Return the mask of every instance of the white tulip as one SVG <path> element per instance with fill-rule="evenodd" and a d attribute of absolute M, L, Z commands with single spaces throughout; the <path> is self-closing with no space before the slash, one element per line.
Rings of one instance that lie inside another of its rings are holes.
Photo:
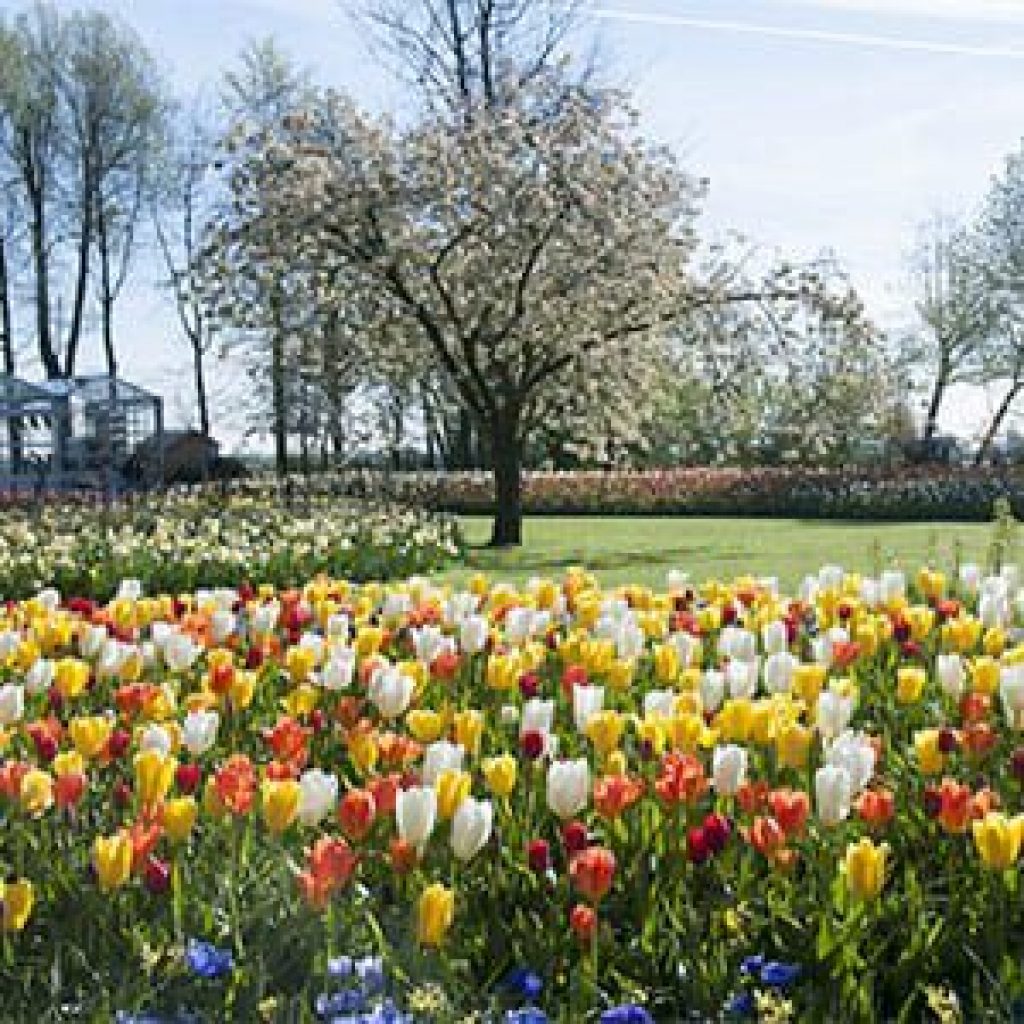
<path fill-rule="evenodd" d="M 757 639 L 755 635 L 747 630 L 734 626 L 725 626 L 719 635 L 718 648 L 720 654 L 735 660 L 751 661 L 757 657 Z"/>
<path fill-rule="evenodd" d="M 818 579 L 819 586 L 824 590 L 839 591 L 842 587 L 845 574 L 842 567 L 835 565 L 827 565 L 819 568 Z"/>
<path fill-rule="evenodd" d="M 824 690 L 819 694 L 817 705 L 816 724 L 821 735 L 827 739 L 833 738 L 843 732 L 847 727 L 852 717 L 854 706 L 854 699 L 849 696 L 843 696 L 831 690 Z"/>
<path fill-rule="evenodd" d="M 423 663 L 429 665 L 442 653 L 454 649 L 454 641 L 444 635 L 439 626 L 432 625 L 413 628 L 410 632 L 416 659 Z"/>
<path fill-rule="evenodd" d="M 168 637 L 163 646 L 163 655 L 168 668 L 174 672 L 182 672 L 191 667 L 200 653 L 200 649 L 188 635 L 178 632 L 174 632 Z"/>
<path fill-rule="evenodd" d="M 865 605 L 872 608 L 877 607 L 880 602 L 880 587 L 878 581 L 871 578 L 865 578 L 861 580 L 860 589 L 860 596 Z"/>
<path fill-rule="evenodd" d="M 982 574 L 980 566 L 974 563 L 965 563 L 960 566 L 959 573 L 960 584 L 968 594 L 973 595 L 977 593 L 981 582 Z"/>
<path fill-rule="evenodd" d="M 845 768 L 834 764 L 824 764 L 815 774 L 815 800 L 818 817 L 827 826 L 835 825 L 849 817 L 852 798 L 852 787 L 850 778 Z"/>
<path fill-rule="evenodd" d="M 685 668 L 699 663 L 702 651 L 702 645 L 700 639 L 685 631 L 671 633 L 667 641 L 674 646 L 677 652 L 681 666 Z"/>
<path fill-rule="evenodd" d="M 489 839 L 492 831 L 493 817 L 493 808 L 491 802 L 467 797 L 459 806 L 455 813 L 452 821 L 451 844 L 454 855 L 461 862 L 467 862 L 482 849 Z"/>
<path fill-rule="evenodd" d="M 769 693 L 788 693 L 791 688 L 793 676 L 799 660 L 787 650 L 781 650 L 768 656 L 765 660 L 763 671 L 765 687 Z"/>
<path fill-rule="evenodd" d="M 419 786 L 399 791 L 396 798 L 396 824 L 400 837 L 418 848 L 422 848 L 431 835 L 435 825 L 437 809 L 437 797 L 435 789 L 431 786 Z"/>
<path fill-rule="evenodd" d="M 632 661 L 639 658 L 642 654 L 646 645 L 646 636 L 637 622 L 629 620 L 620 624 L 613 637 L 616 649 L 616 654 L 619 659 Z"/>
<path fill-rule="evenodd" d="M 397 718 L 407 710 L 413 694 L 414 684 L 410 676 L 391 665 L 383 665 L 373 670 L 368 689 L 368 697 L 382 716 L 388 719 Z"/>
<path fill-rule="evenodd" d="M 507 613 L 504 624 L 506 638 L 509 643 L 520 644 L 530 637 L 534 622 L 532 609 L 521 607 L 512 607 Z"/>
<path fill-rule="evenodd" d="M 258 606 L 252 610 L 250 620 L 252 632 L 257 635 L 271 634 L 276 626 L 281 608 L 277 602 L 270 602 Z"/>
<path fill-rule="evenodd" d="M 130 578 L 121 580 L 116 596 L 116 600 L 137 601 L 142 597 L 143 591 L 143 586 L 140 580 L 133 578 Z"/>
<path fill-rule="evenodd" d="M 340 640 L 344 642 L 348 640 L 350 631 L 350 620 L 347 615 L 340 613 L 333 613 L 328 616 L 326 624 L 325 635 L 332 640 Z"/>
<path fill-rule="evenodd" d="M 677 696 L 674 690 L 661 689 L 663 690 L 652 690 L 645 694 L 643 703 L 644 717 L 659 716 L 666 718 L 674 717 Z"/>
<path fill-rule="evenodd" d="M 476 614 L 470 614 L 463 619 L 460 626 L 460 647 L 466 654 L 474 654 L 483 650 L 487 643 L 489 628 L 487 620 L 484 616 Z"/>
<path fill-rule="evenodd" d="M 304 771 L 299 780 L 300 794 L 298 817 L 303 825 L 314 826 L 323 820 L 332 810 L 336 802 L 338 794 L 338 778 L 331 774 L 315 768 Z"/>
<path fill-rule="evenodd" d="M 547 802 L 550 809 L 564 821 L 581 812 L 587 805 L 590 788 L 590 770 L 586 757 L 574 760 L 552 761 L 549 766 L 546 783 Z"/>
<path fill-rule="evenodd" d="M 666 583 L 669 591 L 686 591 L 690 576 L 690 573 L 675 569 L 670 569 L 666 575 Z"/>
<path fill-rule="evenodd" d="M 356 661 L 356 652 L 352 647 L 333 647 L 329 657 L 322 669 L 319 678 L 320 683 L 323 688 L 332 691 L 344 690 L 350 686 L 354 677 Z"/>
<path fill-rule="evenodd" d="M 422 768 L 422 778 L 424 785 L 435 786 L 442 773 L 446 771 L 456 773 L 462 772 L 465 750 L 461 745 L 444 740 L 439 740 L 428 745 L 424 752 Z"/>
<path fill-rule="evenodd" d="M 966 673 L 962 657 L 957 653 L 940 654 L 936 657 L 936 675 L 941 688 L 951 699 L 958 702 L 966 691 Z"/>
<path fill-rule="evenodd" d="M 1000 677 L 1000 694 L 1005 716 L 1012 727 L 1017 728 L 1024 724 L 1024 669 L 1024 665 L 1002 666 Z"/>
<path fill-rule="evenodd" d="M 829 744 L 825 754 L 826 763 L 843 768 L 849 777 L 852 794 L 856 795 L 867 786 L 874 772 L 876 756 L 875 749 L 864 734 L 850 731 L 845 731 Z"/>
<path fill-rule="evenodd" d="M 733 744 L 715 746 L 713 753 L 712 768 L 712 780 L 716 793 L 723 796 L 733 796 L 744 782 L 747 770 L 748 754 L 746 748 Z"/>
<path fill-rule="evenodd" d="M 108 637 L 106 628 L 99 625 L 87 626 L 80 636 L 79 643 L 81 652 L 85 658 L 90 659 L 95 658 L 100 652 Z M 0 644 L 0 657 L 4 656 L 3 644 Z M 17 643 L 17 634 L 14 635 Z"/>
<path fill-rule="evenodd" d="M 521 735 L 531 731 L 537 731 L 546 736 L 550 734 L 553 726 L 555 707 L 555 703 L 553 699 L 530 698 L 523 706 L 520 724 L 520 731 Z"/>
<path fill-rule="evenodd" d="M 217 609 L 210 617 L 211 636 L 215 642 L 219 644 L 224 642 L 233 634 L 236 624 L 236 615 L 229 609 Z"/>
<path fill-rule="evenodd" d="M 42 590 L 37 593 L 34 600 L 46 611 L 52 613 L 56 612 L 59 607 L 61 599 L 60 592 L 56 589 L 51 587 Z"/>
<path fill-rule="evenodd" d="M 806 604 L 813 604 L 819 592 L 820 587 L 817 578 L 813 576 L 805 576 L 799 588 L 799 596 L 802 602 Z"/>
<path fill-rule="evenodd" d="M 211 710 L 200 710 L 186 714 L 182 729 L 182 742 L 192 755 L 198 757 L 210 750 L 215 745 L 220 719 L 218 712 Z"/>
<path fill-rule="evenodd" d="M 754 697 L 756 693 L 759 670 L 759 659 L 755 658 L 751 660 L 732 660 L 727 663 L 724 674 L 730 697 L 736 699 L 749 699 Z"/>
<path fill-rule="evenodd" d="M 21 685 L 9 683 L 0 686 L 0 726 L 12 726 L 23 718 L 25 708 L 24 689 Z"/>
<path fill-rule="evenodd" d="M 408 593 L 400 592 L 391 592 L 386 595 L 381 608 L 381 613 L 385 618 L 394 619 L 400 618 L 407 614 L 412 608 L 412 599 Z"/>
<path fill-rule="evenodd" d="M 881 602 L 886 604 L 904 598 L 906 593 L 906 580 L 905 575 L 901 570 L 890 569 L 882 572 L 879 578 L 879 597 Z"/>
<path fill-rule="evenodd" d="M 25 679 L 25 688 L 29 694 L 38 694 L 47 690 L 52 683 L 55 675 L 55 665 L 50 659 L 40 658 L 35 661 L 26 674 Z"/>
<path fill-rule="evenodd" d="M 712 712 L 716 712 L 724 701 L 726 689 L 725 677 L 723 673 L 714 669 L 709 669 L 701 674 L 699 688 L 703 709 Z"/>
<path fill-rule="evenodd" d="M 778 619 L 766 624 L 762 629 L 762 644 L 765 653 L 769 655 L 780 653 L 788 650 L 788 632 L 786 624 Z"/>
<path fill-rule="evenodd" d="M 170 755 L 173 745 L 173 741 L 170 732 L 162 726 L 157 724 L 151 724 L 143 730 L 139 743 L 139 751 L 154 750 L 165 756 Z"/>
<path fill-rule="evenodd" d="M 605 692 L 603 687 L 591 685 L 575 685 L 573 689 L 573 710 L 576 729 L 583 734 L 590 718 L 603 709 Z"/>

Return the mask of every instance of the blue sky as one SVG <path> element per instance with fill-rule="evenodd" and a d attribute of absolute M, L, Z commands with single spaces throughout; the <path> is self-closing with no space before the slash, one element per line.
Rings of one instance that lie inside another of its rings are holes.
<path fill-rule="evenodd" d="M 704 223 L 709 234 L 733 227 L 768 247 L 802 257 L 831 248 L 848 268 L 878 321 L 891 329 L 906 321 L 910 302 L 904 267 L 916 224 L 933 212 L 971 212 L 1006 153 L 1024 136 L 1024 0 L 593 0 L 593 19 L 620 74 L 633 85 L 649 132 L 677 147 L 691 167 L 712 182 Z M 333 0 L 99 0 L 96 4 L 133 24 L 157 56 L 177 93 L 187 94 L 214 82 L 248 40 L 272 33 L 324 82 L 348 91 L 369 106 L 383 108 L 397 103 L 399 92 L 373 65 L 366 44 Z M 125 372 L 167 393 L 171 419 L 180 418 L 190 399 L 172 311 L 152 287 L 153 271 L 140 263 L 136 293 L 121 311 Z M 992 399 L 964 391 L 950 407 L 947 425 L 968 432 Z M 217 374 L 229 392 L 232 372 L 224 366 Z M 0 9 L 18 5 L 0 0 Z"/>

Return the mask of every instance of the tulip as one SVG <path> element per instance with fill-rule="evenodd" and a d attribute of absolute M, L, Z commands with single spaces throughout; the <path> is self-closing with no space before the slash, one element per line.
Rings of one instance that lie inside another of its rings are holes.
<path fill-rule="evenodd" d="M 564 820 L 574 817 L 587 805 L 590 788 L 590 774 L 588 761 L 585 759 L 554 761 L 549 765 L 546 782 L 547 805 L 554 813 Z"/>
<path fill-rule="evenodd" d="M 78 696 L 84 691 L 89 679 L 90 672 L 89 665 L 85 662 L 72 658 L 64 658 L 57 662 L 54 672 L 54 685 L 57 691 L 63 699 L 69 700 Z M 100 627 L 103 637 L 107 636 L 104 630 Z"/>
<path fill-rule="evenodd" d="M 625 727 L 625 721 L 621 713 L 611 710 L 605 710 L 597 712 L 590 716 L 586 725 L 585 734 L 591 741 L 599 755 L 606 757 L 619 746 Z"/>
<path fill-rule="evenodd" d="M 862 734 L 846 731 L 829 745 L 825 755 L 825 763 L 839 766 L 846 771 L 851 783 L 853 794 L 857 793 L 867 785 L 873 775 L 877 753 L 869 739 Z"/>
<path fill-rule="evenodd" d="M 586 904 L 578 904 L 570 911 L 570 928 L 578 940 L 585 945 L 590 944 L 597 932 L 598 919 L 595 910 Z"/>
<path fill-rule="evenodd" d="M 813 730 L 797 722 L 789 722 L 779 726 L 775 739 L 776 754 L 779 764 L 796 769 L 801 769 L 806 766 L 813 737 Z"/>
<path fill-rule="evenodd" d="M 158 724 L 151 724 L 142 730 L 139 746 L 140 751 L 151 751 L 167 757 L 175 746 L 171 732 L 165 726 Z"/>
<path fill-rule="evenodd" d="M 607 894 L 611 887 L 616 869 L 616 860 L 614 854 L 606 848 L 594 845 L 574 855 L 570 863 L 570 876 L 573 884 L 587 899 L 596 904 Z"/>
<path fill-rule="evenodd" d="M 1024 826 L 1024 816 L 1009 817 L 997 811 L 991 811 L 980 820 L 974 821 L 972 825 L 973 838 L 984 865 L 990 869 L 1002 871 L 1011 867 L 1016 863 L 1021 849 L 1022 833 Z"/>
<path fill-rule="evenodd" d="M 442 740 L 429 745 L 424 752 L 422 771 L 422 780 L 425 785 L 436 785 L 438 778 L 445 772 L 458 773 L 462 771 L 465 751 L 461 745 Z"/>
<path fill-rule="evenodd" d="M 263 782 L 261 791 L 263 817 L 270 831 L 274 834 L 283 834 L 297 818 L 303 790 L 295 779 L 286 779 L 280 780 L 268 779 Z"/>
<path fill-rule="evenodd" d="M 1016 729 L 1024 726 L 1024 664 L 1008 666 L 1002 666 L 1000 677 L 999 692 L 1005 715 L 1011 726 Z"/>
<path fill-rule="evenodd" d="M 136 790 L 143 806 L 155 806 L 163 801 L 174 782 L 177 764 L 175 759 L 154 749 L 146 749 L 136 756 L 134 764 L 135 772 Z"/>
<path fill-rule="evenodd" d="M 520 736 L 530 731 L 536 731 L 546 738 L 550 733 L 553 726 L 555 705 L 553 700 L 544 700 L 537 698 L 532 698 L 524 703 L 520 725 Z"/>
<path fill-rule="evenodd" d="M 483 650 L 487 641 L 489 630 L 486 618 L 481 615 L 473 614 L 465 617 L 460 626 L 459 643 L 462 650 L 468 654 L 474 654 Z"/>
<path fill-rule="evenodd" d="M 187 714 L 185 718 L 182 730 L 182 742 L 192 755 L 197 757 L 209 751 L 215 744 L 220 718 L 219 714 L 212 710 L 201 710 Z"/>
<path fill-rule="evenodd" d="M 420 944 L 425 946 L 438 947 L 442 945 L 454 919 L 454 892 L 439 883 L 433 883 L 422 892 L 417 907 L 417 937 Z"/>
<path fill-rule="evenodd" d="M 965 692 L 966 684 L 966 673 L 962 657 L 958 653 L 937 654 L 936 663 L 936 674 L 941 690 L 953 700 L 959 702 Z"/>
<path fill-rule="evenodd" d="M 815 772 L 815 800 L 818 816 L 822 823 L 827 826 L 835 825 L 844 820 L 849 816 L 853 794 L 851 779 L 846 769 L 835 764 L 825 764 Z"/>
<path fill-rule="evenodd" d="M 369 698 L 384 718 L 393 719 L 402 715 L 408 707 L 414 690 L 414 682 L 408 674 L 391 665 L 377 667 L 372 674 L 368 691 Z"/>
<path fill-rule="evenodd" d="M 471 709 L 458 712 L 454 715 L 453 726 L 456 743 L 474 757 L 479 751 L 485 723 L 484 715 L 478 710 Z"/>
<path fill-rule="evenodd" d="M 791 689 L 795 670 L 799 663 L 797 658 L 787 650 L 781 650 L 768 655 L 764 662 L 763 671 L 765 687 L 769 693 L 788 693 Z"/>
<path fill-rule="evenodd" d="M 21 685 L 8 683 L 0 686 L 0 727 L 13 726 L 23 718 L 25 706 L 25 691 Z"/>
<path fill-rule="evenodd" d="M 0 881 L 0 907 L 2 907 L 2 931 L 7 932 L 19 932 L 23 930 L 30 916 L 34 903 L 34 890 L 33 883 L 25 878 L 14 881 L 6 882 Z"/>
<path fill-rule="evenodd" d="M 184 842 L 190 834 L 197 820 L 198 808 L 195 800 L 191 795 L 172 799 L 164 803 L 162 820 L 165 833 L 170 841 L 175 844 Z"/>
<path fill-rule="evenodd" d="M 437 815 L 437 794 L 433 786 L 420 786 L 400 791 L 397 796 L 395 812 L 397 829 L 400 837 L 419 849 L 423 847 L 433 831 Z"/>
<path fill-rule="evenodd" d="M 438 712 L 426 709 L 416 709 L 408 712 L 405 721 L 411 735 L 419 742 L 428 744 L 438 740 L 445 728 L 445 717 Z"/>
<path fill-rule="evenodd" d="M 347 689 L 351 684 L 354 677 L 356 664 L 356 653 L 354 649 L 345 646 L 332 647 L 330 655 L 320 673 L 320 684 L 324 689 L 335 692 Z"/>
<path fill-rule="evenodd" d="M 19 797 L 22 808 L 31 816 L 40 816 L 54 804 L 54 780 L 48 772 L 38 769 L 29 769 L 21 779 Z"/>
<path fill-rule="evenodd" d="M 819 695 L 817 704 L 816 723 L 819 731 L 827 740 L 837 736 L 846 729 L 852 717 L 854 706 L 853 698 L 849 696 L 843 696 L 833 690 L 825 690 Z"/>
<path fill-rule="evenodd" d="M 300 798 L 297 815 L 303 825 L 309 827 L 318 824 L 331 810 L 336 802 L 338 791 L 338 781 L 335 775 L 316 769 L 311 769 L 304 772 L 299 778 Z"/>
<path fill-rule="evenodd" d="M 712 760 L 712 783 L 717 793 L 722 796 L 734 796 L 746 778 L 748 754 L 745 748 L 732 744 L 715 747 Z"/>
<path fill-rule="evenodd" d="M 481 767 L 487 785 L 493 795 L 500 798 L 507 798 L 514 790 L 517 778 L 517 761 L 510 755 L 506 754 L 484 760 Z"/>
<path fill-rule="evenodd" d="M 122 830 L 110 837 L 97 836 L 93 845 L 93 864 L 101 891 L 108 893 L 124 885 L 130 877 L 133 859 L 133 845 L 127 830 Z"/>
<path fill-rule="evenodd" d="M 914 737 L 914 746 L 919 768 L 922 774 L 933 775 L 941 773 L 945 765 L 945 757 L 939 745 L 939 729 L 926 729 L 915 732 Z"/>
<path fill-rule="evenodd" d="M 579 732 L 584 733 L 591 718 L 603 709 L 605 691 L 603 687 L 592 685 L 579 685 L 573 687 L 572 694 L 574 720 L 576 728 Z"/>
<path fill-rule="evenodd" d="M 113 731 L 113 723 L 110 718 L 103 716 L 93 716 L 89 717 L 77 717 L 71 720 L 68 729 L 69 735 L 75 748 L 82 757 L 88 760 L 96 756 L 104 749 Z"/>
<path fill-rule="evenodd" d="M 903 704 L 915 703 L 921 698 L 927 677 L 924 669 L 918 666 L 903 666 L 898 669 L 897 676 L 897 700 Z"/>
<path fill-rule="evenodd" d="M 471 778 L 468 772 L 443 771 L 436 781 L 438 817 L 442 820 L 448 820 L 452 819 L 458 808 L 469 795 L 471 784 Z"/>
<path fill-rule="evenodd" d="M 888 847 L 885 843 L 877 845 L 869 838 L 863 837 L 856 843 L 851 843 L 847 848 L 843 866 L 843 870 L 848 888 L 853 895 L 864 900 L 872 900 L 878 896 L 884 884 Z"/>
<path fill-rule="evenodd" d="M 460 804 L 452 820 L 451 844 L 455 857 L 462 862 L 466 862 L 476 855 L 487 843 L 491 835 L 493 819 L 493 808 L 490 802 L 467 797 Z"/>

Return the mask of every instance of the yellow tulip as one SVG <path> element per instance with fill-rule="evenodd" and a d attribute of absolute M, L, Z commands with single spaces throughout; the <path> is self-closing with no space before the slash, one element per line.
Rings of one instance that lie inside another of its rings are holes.
<path fill-rule="evenodd" d="M 665 748 L 668 739 L 667 732 L 668 722 L 663 716 L 653 715 L 641 720 L 637 721 L 636 726 L 637 737 L 642 745 L 654 756 L 660 756 Z"/>
<path fill-rule="evenodd" d="M 31 769 L 26 773 L 21 782 L 20 791 L 20 802 L 23 809 L 30 815 L 37 816 L 42 814 L 53 805 L 53 778 L 48 772 L 38 769 Z"/>
<path fill-rule="evenodd" d="M 288 649 L 285 660 L 285 666 L 295 683 L 303 683 L 308 679 L 316 663 L 316 652 L 310 647 L 296 644 Z"/>
<path fill-rule="evenodd" d="M 85 763 L 83 757 L 76 751 L 63 751 L 56 756 L 51 765 L 53 773 L 57 778 L 67 775 L 85 775 Z"/>
<path fill-rule="evenodd" d="M 657 682 L 667 684 L 672 684 L 676 681 L 681 668 L 679 655 L 677 650 L 672 644 L 661 644 L 654 649 L 654 675 Z"/>
<path fill-rule="evenodd" d="M 605 768 L 608 775 L 617 776 L 623 776 L 627 774 L 628 768 L 628 762 L 625 753 L 621 750 L 614 750 L 608 756 L 605 763 Z"/>
<path fill-rule="evenodd" d="M 251 704 L 255 690 L 256 673 L 251 671 L 240 671 L 235 674 L 228 693 L 232 707 L 236 710 L 244 710 Z"/>
<path fill-rule="evenodd" d="M 820 664 L 800 664 L 794 667 L 792 682 L 792 689 L 794 694 L 801 699 L 810 707 L 815 706 L 819 695 L 824 685 L 827 670 L 825 666 Z"/>
<path fill-rule="evenodd" d="M 137 755 L 134 762 L 136 787 L 136 791 L 142 803 L 147 806 L 158 805 L 164 800 L 174 781 L 177 762 L 173 756 L 166 755 L 155 749 L 147 749 Z"/>
<path fill-rule="evenodd" d="M 904 666 L 899 668 L 897 675 L 897 700 L 903 704 L 916 703 L 922 696 L 927 676 L 926 670 L 919 666 Z"/>
<path fill-rule="evenodd" d="M 476 755 L 479 751 L 485 722 L 483 714 L 479 711 L 470 709 L 456 713 L 454 717 L 454 729 L 456 742 L 462 746 L 470 756 Z"/>
<path fill-rule="evenodd" d="M 512 655 L 493 655 L 488 659 L 486 669 L 486 677 L 487 685 L 492 689 L 503 691 L 514 690 L 522 673 L 522 668 L 519 657 Z"/>
<path fill-rule="evenodd" d="M 97 836 L 93 845 L 93 864 L 101 890 L 108 893 L 124 885 L 130 879 L 133 855 L 131 837 L 123 830 L 110 837 Z"/>
<path fill-rule="evenodd" d="M 354 644 L 357 656 L 361 659 L 369 658 L 378 653 L 383 643 L 384 633 L 381 628 L 370 626 L 360 626 L 357 632 Z"/>
<path fill-rule="evenodd" d="M 5 883 L 0 880 L 0 906 L 2 906 L 2 929 L 6 932 L 19 932 L 23 930 L 30 916 L 34 903 L 34 888 L 32 882 L 26 879 L 19 880 Z"/>
<path fill-rule="evenodd" d="M 78 659 L 70 658 L 62 658 L 56 664 L 54 674 L 54 684 L 64 699 L 68 700 L 77 697 L 84 691 L 89 679 L 90 669 L 87 663 Z"/>
<path fill-rule="evenodd" d="M 985 653 L 991 656 L 999 656 L 1005 648 L 1006 642 L 1006 634 L 1004 630 L 999 627 L 993 626 L 986 631 L 983 638 L 982 645 Z"/>
<path fill-rule="evenodd" d="M 776 753 L 779 764 L 796 769 L 802 769 L 807 765 L 810 747 L 814 736 L 814 730 L 797 722 L 788 722 L 779 729 L 775 737 Z"/>
<path fill-rule="evenodd" d="M 613 710 L 606 709 L 593 714 L 586 724 L 585 735 L 590 739 L 599 755 L 606 757 L 618 747 L 626 724 L 621 714 Z"/>
<path fill-rule="evenodd" d="M 191 796 L 173 798 L 164 805 L 163 814 L 163 826 L 168 839 L 173 843 L 181 843 L 189 836 L 196 822 L 198 811 L 195 799 Z"/>
<path fill-rule="evenodd" d="M 983 819 L 973 822 L 972 829 L 976 847 L 985 866 L 994 870 L 1006 870 L 1015 864 L 1020 854 L 1024 817 L 1020 816 L 1010 818 L 999 812 L 991 811 Z"/>
<path fill-rule="evenodd" d="M 608 668 L 605 674 L 608 685 L 613 691 L 622 692 L 629 688 L 633 679 L 635 668 L 633 661 L 626 659 L 614 659 Z"/>
<path fill-rule="evenodd" d="M 227 814 L 227 810 L 222 801 L 217 791 L 214 776 L 208 776 L 205 783 L 204 787 L 202 803 L 203 809 L 206 814 L 216 819 L 221 819 Z"/>
<path fill-rule="evenodd" d="M 909 625 L 912 639 L 920 643 L 925 641 L 934 626 L 935 618 L 935 610 L 927 606 L 914 606 L 907 609 L 905 619 Z"/>
<path fill-rule="evenodd" d="M 353 733 L 346 742 L 349 756 L 358 771 L 365 777 L 371 775 L 379 759 L 379 748 L 376 736 L 371 730 L 360 730 Z"/>
<path fill-rule="evenodd" d="M 714 718 L 714 725 L 724 740 L 739 743 L 744 743 L 748 741 L 752 730 L 753 714 L 753 707 L 750 698 L 729 698 Z"/>
<path fill-rule="evenodd" d="M 926 775 L 935 775 L 941 773 L 945 765 L 945 756 L 939 748 L 939 729 L 925 729 L 914 733 L 914 746 L 920 771 Z"/>
<path fill-rule="evenodd" d="M 293 690 L 282 702 L 286 712 L 293 717 L 298 718 L 308 715 L 316 708 L 319 700 L 319 693 L 310 683 L 302 683 Z"/>
<path fill-rule="evenodd" d="M 275 834 L 280 834 L 287 830 L 296 819 L 301 798 L 301 787 L 295 779 L 276 780 L 268 779 L 262 783 L 262 807 L 263 817 L 270 831 Z"/>
<path fill-rule="evenodd" d="M 979 656 L 969 663 L 969 667 L 973 692 L 992 695 L 998 690 L 1000 677 L 1000 665 L 992 656 Z"/>
<path fill-rule="evenodd" d="M 424 744 L 433 742 L 439 738 L 444 728 L 445 724 L 443 716 L 436 711 L 424 709 L 416 709 L 408 712 L 405 720 L 411 735 L 419 742 Z"/>
<path fill-rule="evenodd" d="M 438 817 L 442 820 L 451 820 L 460 805 L 469 795 L 471 787 L 471 778 L 469 773 L 447 770 L 440 773 L 436 784 Z"/>
<path fill-rule="evenodd" d="M 454 916 L 454 892 L 439 883 L 433 883 L 424 890 L 419 899 L 417 909 L 417 935 L 419 943 L 424 946 L 439 947 L 443 942 L 453 922 Z"/>
<path fill-rule="evenodd" d="M 482 763 L 482 771 L 487 784 L 492 794 L 498 797 L 508 797 L 514 790 L 517 778 L 517 762 L 511 755 L 506 754 L 486 759 Z"/>
<path fill-rule="evenodd" d="M 877 845 L 869 838 L 863 837 L 856 843 L 852 843 L 847 847 L 844 863 L 844 871 L 847 885 L 852 894 L 862 899 L 868 900 L 876 898 L 884 885 L 886 862 L 888 848 L 886 844 Z"/>
<path fill-rule="evenodd" d="M 927 568 L 922 568 L 917 575 L 917 585 L 924 597 L 933 602 L 937 601 L 944 595 L 946 587 L 946 577 L 944 573 Z"/>

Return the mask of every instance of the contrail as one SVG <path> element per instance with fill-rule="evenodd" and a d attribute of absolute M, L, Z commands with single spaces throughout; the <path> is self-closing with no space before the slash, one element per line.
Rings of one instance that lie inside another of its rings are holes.
<path fill-rule="evenodd" d="M 719 20 L 627 11 L 599 7 L 592 12 L 597 18 L 647 24 L 662 25 L 817 42 L 830 44 L 988 58 L 1024 60 L 1024 50 L 1003 47 L 963 45 L 929 40 L 909 39 L 878 35 L 783 27 L 725 20 Z"/>

